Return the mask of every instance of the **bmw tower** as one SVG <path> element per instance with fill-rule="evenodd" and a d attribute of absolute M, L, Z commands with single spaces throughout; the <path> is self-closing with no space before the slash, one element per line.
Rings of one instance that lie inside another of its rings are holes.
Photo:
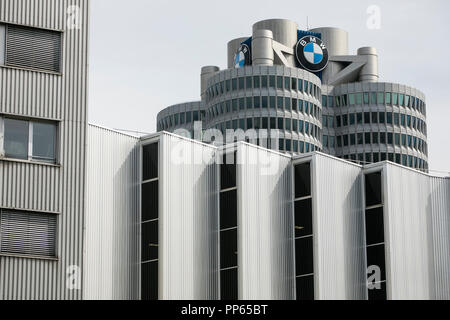
<path fill-rule="evenodd" d="M 349 53 L 347 32 L 337 28 L 318 28 L 306 31 L 300 30 L 295 22 L 281 19 L 258 21 L 253 27 L 252 35 L 232 40 L 228 44 L 228 69 L 222 70 L 214 66 L 203 67 L 201 71 L 201 101 L 178 104 L 167 108 L 160 112 L 157 119 L 158 131 L 178 132 L 182 129 L 188 130 L 191 137 L 199 139 L 201 135 L 194 136 L 194 123 L 201 122 L 202 129 L 216 129 L 228 137 L 228 131 L 261 129 L 269 132 L 270 139 L 258 139 L 249 142 L 290 154 L 299 154 L 318 151 L 362 164 L 376 163 L 386 160 L 410 167 L 426 171 L 428 166 L 426 111 L 425 95 L 415 88 L 395 83 L 379 82 L 377 49 L 370 47 L 359 48 L 355 56 Z M 247 136 L 232 136 L 230 142 L 237 140 L 252 140 Z"/>

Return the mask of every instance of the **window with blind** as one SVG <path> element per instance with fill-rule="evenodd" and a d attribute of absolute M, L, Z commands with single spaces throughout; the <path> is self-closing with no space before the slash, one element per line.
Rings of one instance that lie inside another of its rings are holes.
<path fill-rule="evenodd" d="M 61 32 L 8 24 L 0 24 L 0 64 L 7 66 L 26 68 L 37 70 L 47 71 L 59 73 L 61 71 L 62 41 L 62 34 Z"/>
<path fill-rule="evenodd" d="M 57 215 L 53 214 L 47 214 L 31 212 L 25 212 L 1 209 L 0 212 L 0 253 L 10 255 L 22 255 L 34 257 L 56 258 L 56 243 Z"/>

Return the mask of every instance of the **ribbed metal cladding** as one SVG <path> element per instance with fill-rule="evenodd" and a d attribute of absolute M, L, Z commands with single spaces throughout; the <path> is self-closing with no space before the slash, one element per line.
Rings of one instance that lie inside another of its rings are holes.
<path fill-rule="evenodd" d="M 388 300 L 423 300 L 434 299 L 433 289 L 434 285 L 431 224 L 430 181 L 427 175 L 398 166 L 386 164 L 383 170 L 382 180 L 384 180 L 385 226 L 387 285 Z"/>
<path fill-rule="evenodd" d="M 388 299 L 396 300 L 437 299 L 450 299 L 450 294 L 449 290 L 450 286 L 449 216 L 450 212 L 449 201 L 449 179 L 433 177 L 425 174 L 392 164 L 385 164 L 384 172 L 385 220 L 387 225 L 385 232 L 387 246 L 386 251 L 386 262 L 388 281 Z"/>
<path fill-rule="evenodd" d="M 246 300 L 295 300 L 294 240 L 292 167 L 290 157 L 244 143 L 239 143 L 237 149 L 238 227 L 238 235 L 239 299 Z"/>
<path fill-rule="evenodd" d="M 431 223 L 433 247 L 433 255 L 435 284 L 435 299 L 442 300 L 450 300 L 450 178 L 445 179 L 433 177 L 430 177 L 430 183 L 431 193 L 430 197 L 431 205 Z"/>
<path fill-rule="evenodd" d="M 139 207 L 140 188 L 138 183 L 140 175 L 140 157 L 139 138 L 131 136 L 96 126 L 90 125 L 88 129 L 87 168 L 87 196 L 84 261 L 84 278 L 83 295 L 84 299 L 121 300 L 139 299 Z"/>
<path fill-rule="evenodd" d="M 159 224 L 159 257 L 160 261 L 159 270 L 159 298 L 163 300 L 215 300 L 219 298 L 219 253 L 218 249 L 219 207 L 218 197 L 219 189 L 218 167 L 216 159 L 217 155 L 217 148 L 165 133 L 160 137 L 160 191 Z"/>
<path fill-rule="evenodd" d="M 315 153 L 312 158 L 313 211 L 314 247 L 315 300 L 366 300 L 366 291 L 365 287 L 366 277 L 364 242 L 364 219 L 362 175 L 360 166 L 322 154 Z"/>
<path fill-rule="evenodd" d="M 66 31 L 63 34 L 62 75 L 57 75 L 46 73 L 0 67 L 0 113 L 32 117 L 40 117 L 60 120 L 59 131 L 59 161 L 62 166 L 52 166 L 24 163 L 0 161 L 0 207 L 45 212 L 49 211 L 60 213 L 57 229 L 57 249 L 58 261 L 50 261 L 9 257 L 0 257 L 0 299 L 82 299 L 82 289 L 70 290 L 66 285 L 68 267 L 75 266 L 82 267 L 85 179 L 85 149 L 87 105 L 88 49 L 88 0 L 1 0 L 0 5 L 0 21 L 4 22 Z M 66 30 L 67 8 L 71 5 L 80 6 L 81 29 Z"/>

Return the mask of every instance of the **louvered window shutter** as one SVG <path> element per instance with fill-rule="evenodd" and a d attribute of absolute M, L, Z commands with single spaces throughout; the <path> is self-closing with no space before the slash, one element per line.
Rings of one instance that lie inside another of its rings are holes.
<path fill-rule="evenodd" d="M 7 25 L 6 39 L 6 65 L 11 66 L 56 72 L 60 72 L 61 60 L 61 33 L 53 31 L 39 29 L 12 25 Z"/>
<path fill-rule="evenodd" d="M 10 210 L 0 210 L 0 252 L 4 254 L 13 254 L 48 257 L 56 257 L 56 232 L 57 216 L 52 214 L 47 214 L 23 212 Z"/>

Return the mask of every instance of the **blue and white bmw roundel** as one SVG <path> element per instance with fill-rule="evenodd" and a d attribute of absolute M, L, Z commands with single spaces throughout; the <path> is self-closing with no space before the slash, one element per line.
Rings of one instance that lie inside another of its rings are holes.
<path fill-rule="evenodd" d="M 250 51 L 249 47 L 245 44 L 242 44 L 239 48 L 235 55 L 234 62 L 235 69 L 236 68 L 241 68 L 247 65 L 251 65 L 251 58 Z"/>
<path fill-rule="evenodd" d="M 325 69 L 328 64 L 328 50 L 324 43 L 318 38 L 314 36 L 305 36 L 299 40 L 296 46 L 296 56 L 299 63 L 301 67 L 311 72 L 317 73 Z"/>
<path fill-rule="evenodd" d="M 304 47 L 304 55 L 307 61 L 313 64 L 319 64 L 323 59 L 323 51 L 320 46 L 315 43 L 311 42 Z"/>
<path fill-rule="evenodd" d="M 240 68 L 245 66 L 245 59 L 246 61 L 245 54 L 241 51 L 240 51 L 235 54 L 235 68 Z"/>

